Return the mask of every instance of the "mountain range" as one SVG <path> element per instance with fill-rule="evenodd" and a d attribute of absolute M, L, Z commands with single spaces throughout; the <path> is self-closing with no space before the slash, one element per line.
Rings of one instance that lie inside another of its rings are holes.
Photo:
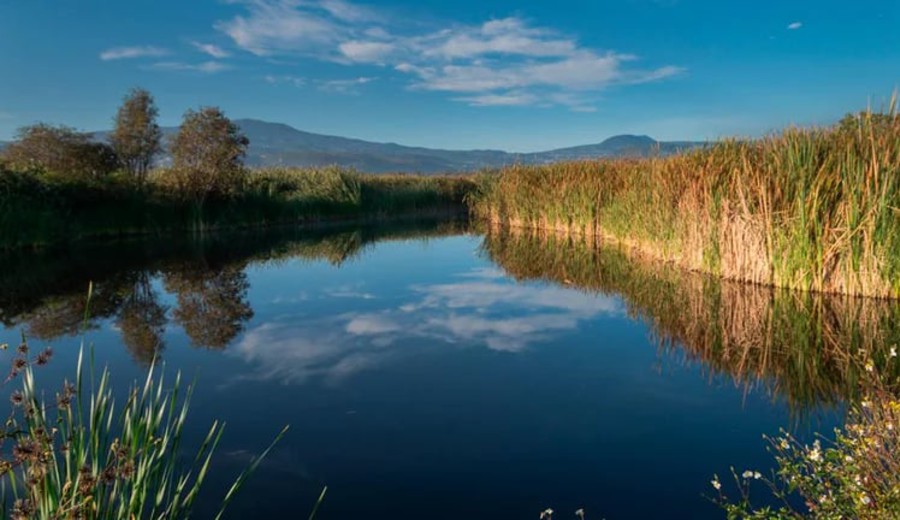
<path fill-rule="evenodd" d="M 399 172 L 432 174 L 437 173 L 466 172 L 518 163 L 523 164 L 542 164 L 560 161 L 597 158 L 663 156 L 702 146 L 707 143 L 686 141 L 678 142 L 658 141 L 646 135 L 620 135 L 609 138 L 597 144 L 578 146 L 533 153 L 514 153 L 497 150 L 447 150 L 405 146 L 393 143 L 381 143 L 305 132 L 284 124 L 251 119 L 241 119 L 235 121 L 250 142 L 245 162 L 249 166 L 318 166 L 335 165 L 354 168 L 362 172 L 375 173 Z M 166 140 L 177 131 L 177 127 L 163 127 L 162 131 Z M 92 132 L 97 140 L 108 140 L 109 131 Z M 167 156 L 160 159 L 163 164 L 169 161 Z M 0 142 L 0 149 L 7 143 Z"/>
<path fill-rule="evenodd" d="M 453 172 L 466 172 L 518 163 L 527 164 L 539 164 L 567 160 L 616 157 L 637 157 L 655 155 L 668 155 L 704 145 L 700 142 L 659 142 L 648 136 L 622 135 L 609 138 L 600 143 L 533 153 L 514 153 L 497 150 L 447 150 L 405 146 L 393 143 L 382 143 L 304 132 L 287 125 L 250 119 L 235 120 L 250 141 L 246 162 L 253 166 L 308 166 L 339 165 L 373 173 L 398 172 L 434 173 Z M 165 130 L 174 133 L 174 128 Z"/>

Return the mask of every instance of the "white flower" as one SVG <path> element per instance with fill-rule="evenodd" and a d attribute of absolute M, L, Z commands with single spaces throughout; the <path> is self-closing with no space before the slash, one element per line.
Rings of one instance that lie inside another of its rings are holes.
<path fill-rule="evenodd" d="M 547 508 L 547 509 L 542 512 L 541 511 L 540 518 L 541 520 L 546 519 L 544 518 L 551 519 L 554 512 L 551 508 Z"/>
<path fill-rule="evenodd" d="M 859 498 L 860 502 L 864 505 L 868 505 L 872 502 L 870 498 L 867 494 L 863 493 L 862 493 Z"/>
<path fill-rule="evenodd" d="M 760 472 L 756 471 L 754 472 L 753 473 L 753 478 L 757 480 L 761 479 L 762 476 Z"/>
<path fill-rule="evenodd" d="M 819 441 L 814 441 L 813 448 L 808 451 L 807 456 L 808 459 L 813 462 L 820 462 L 822 459 L 821 451 Z"/>
<path fill-rule="evenodd" d="M 865 366 L 865 370 L 870 373 L 874 371 L 874 366 L 872 362 L 871 361 L 867 361 Z"/>
<path fill-rule="evenodd" d="M 749 470 L 743 471 L 742 478 L 747 479 L 752 478 L 753 476 L 753 472 Z"/>
<path fill-rule="evenodd" d="M 715 476 L 713 480 L 712 479 L 711 484 L 717 491 L 721 489 L 721 484 L 719 481 L 717 476 Z"/>
<path fill-rule="evenodd" d="M 897 356 L 897 348 L 898 347 L 894 346 L 890 348 L 890 352 L 889 356 L 892 358 L 898 357 Z"/>
<path fill-rule="evenodd" d="M 782 450 L 786 450 L 790 449 L 790 445 L 788 441 L 785 439 L 781 439 L 779 445 Z"/>

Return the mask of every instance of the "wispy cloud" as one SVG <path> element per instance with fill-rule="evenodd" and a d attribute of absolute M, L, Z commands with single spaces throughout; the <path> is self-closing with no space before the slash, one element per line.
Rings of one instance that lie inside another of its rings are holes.
<path fill-rule="evenodd" d="M 538 100 L 537 96 L 532 94 L 521 92 L 510 92 L 501 94 L 488 94 L 455 98 L 456 100 L 465 102 L 473 106 L 526 106 L 535 104 Z"/>
<path fill-rule="evenodd" d="M 181 71 L 196 72 L 206 74 L 211 74 L 227 70 L 231 68 L 228 64 L 217 61 L 209 61 L 198 63 L 190 63 L 170 61 L 171 62 L 158 62 L 151 65 L 150 68 L 160 70 Z"/>
<path fill-rule="evenodd" d="M 346 18 L 334 14 L 334 5 L 330 10 L 324 7 L 325 3 L 311 7 L 307 4 L 291 0 L 239 0 L 248 10 L 248 16 L 238 16 L 228 21 L 216 22 L 215 28 L 229 36 L 238 47 L 261 56 L 283 53 L 310 54 L 321 52 L 325 48 L 334 48 L 349 35 L 344 25 Z"/>
<path fill-rule="evenodd" d="M 101 52 L 99 56 L 101 60 L 106 61 L 140 58 L 145 57 L 159 57 L 167 55 L 169 51 L 163 48 L 152 46 L 131 46 L 129 47 L 114 47 Z"/>
<path fill-rule="evenodd" d="M 792 30 L 796 30 L 800 29 L 803 25 L 803 23 L 798 21 L 799 22 L 794 22 L 789 24 L 786 29 Z"/>
<path fill-rule="evenodd" d="M 194 41 L 190 42 L 197 50 L 210 56 L 217 59 L 221 59 L 229 57 L 231 53 L 229 53 L 217 45 L 205 43 Z"/>
<path fill-rule="evenodd" d="M 326 92 L 345 94 L 358 94 L 360 87 L 378 79 L 373 77 L 358 77 L 358 78 L 343 80 L 332 80 L 319 82 L 319 89 Z"/>
<path fill-rule="evenodd" d="M 685 69 L 677 66 L 641 67 L 639 57 L 627 53 L 586 47 L 574 37 L 519 17 L 487 20 L 479 24 L 445 24 L 451 28 L 427 30 L 428 22 L 405 20 L 401 23 L 388 23 L 389 17 L 344 0 L 235 0 L 246 8 L 246 13 L 215 24 L 216 28 L 230 37 L 240 49 L 262 56 L 303 56 L 341 64 L 386 67 L 408 78 L 408 86 L 413 89 L 446 92 L 455 100 L 475 106 L 566 106 L 575 111 L 590 111 L 597 93 L 610 87 L 658 81 L 683 73 Z M 328 83 L 340 87 L 342 80 Z"/>
<path fill-rule="evenodd" d="M 305 78 L 291 75 L 266 75 L 263 79 L 268 83 L 273 85 L 286 84 L 296 87 L 302 87 L 306 85 L 307 81 Z"/>

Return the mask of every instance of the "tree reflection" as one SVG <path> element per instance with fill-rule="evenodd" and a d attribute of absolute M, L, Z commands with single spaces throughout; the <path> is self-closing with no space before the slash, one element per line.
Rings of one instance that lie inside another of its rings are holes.
<path fill-rule="evenodd" d="M 87 329 L 97 328 L 97 321 L 115 315 L 123 300 L 123 293 L 121 289 L 121 278 L 94 285 L 91 294 L 90 301 L 88 301 L 88 287 L 82 292 L 54 297 L 47 300 L 40 306 L 18 317 L 17 324 L 25 324 L 27 335 L 40 340 L 51 340 L 61 336 L 78 334 Z"/>
<path fill-rule="evenodd" d="M 163 336 L 167 322 L 166 307 L 159 303 L 157 293 L 153 290 L 150 274 L 145 271 L 138 274 L 132 290 L 122 303 L 118 311 L 117 324 L 121 332 L 123 341 L 134 359 L 141 364 L 148 365 L 161 354 L 164 347 Z"/>
<path fill-rule="evenodd" d="M 166 272 L 163 276 L 166 291 L 176 294 L 178 304 L 173 313 L 174 320 L 181 325 L 195 346 L 216 349 L 224 349 L 244 328 L 245 324 L 253 315 L 253 311 L 247 299 L 247 292 L 250 286 L 241 265 L 232 265 L 220 268 L 207 268 L 198 264 Z"/>

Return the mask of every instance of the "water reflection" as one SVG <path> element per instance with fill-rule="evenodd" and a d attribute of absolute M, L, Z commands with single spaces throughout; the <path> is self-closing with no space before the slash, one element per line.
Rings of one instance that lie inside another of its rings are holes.
<path fill-rule="evenodd" d="M 164 354 L 166 330 L 173 325 L 182 329 L 194 347 L 227 351 L 254 368 L 241 377 L 295 383 L 318 379 L 334 383 L 410 356 L 427 345 L 481 345 L 498 352 L 519 352 L 549 340 L 600 316 L 628 315 L 646 321 L 663 352 L 701 362 L 713 374 L 726 373 L 745 388 L 762 387 L 799 410 L 838 403 L 853 396 L 859 374 L 847 356 L 860 349 L 872 352 L 875 360 L 884 361 L 891 346 L 900 342 L 900 308 L 894 303 L 854 298 L 790 293 L 725 282 L 683 273 L 577 239 L 488 230 L 479 249 L 496 266 L 453 273 L 454 279 L 392 287 L 389 299 L 358 282 L 325 289 L 321 297 L 371 303 L 348 305 L 338 312 L 305 314 L 296 304 L 313 296 L 303 293 L 277 297 L 269 303 L 285 305 L 286 311 L 253 324 L 248 268 L 297 260 L 318 260 L 339 266 L 357 257 L 378 240 L 441 237 L 467 232 L 465 223 L 433 221 L 386 227 L 365 227 L 298 233 L 212 237 L 199 241 L 140 242 L 83 248 L 63 254 L 23 255 L 1 259 L 6 268 L 0 275 L 0 319 L 7 328 L 18 328 L 34 338 L 45 340 L 78 333 L 84 325 L 97 328 L 105 320 L 114 323 L 123 343 L 137 363 L 145 364 Z M 89 308 L 85 295 L 89 280 L 95 285 Z M 545 284 L 517 284 L 514 280 L 542 280 Z"/>
<path fill-rule="evenodd" d="M 496 271 L 476 269 L 455 275 L 451 283 L 423 284 L 391 288 L 395 296 L 388 302 L 376 302 L 369 311 L 344 312 L 330 316 L 304 314 L 302 309 L 276 317 L 248 331 L 234 347 L 234 352 L 256 369 L 253 379 L 270 379 L 296 384 L 317 378 L 334 384 L 361 372 L 375 369 L 436 346 L 466 348 L 481 346 L 500 352 L 519 352 L 532 345 L 551 340 L 562 332 L 576 330 L 580 323 L 604 315 L 624 314 L 620 299 L 575 292 L 559 287 L 516 284 Z M 325 290 L 325 297 L 351 297 L 363 300 L 378 300 L 380 295 L 340 288 Z"/>
<path fill-rule="evenodd" d="M 834 405 L 854 396 L 859 385 L 859 363 L 850 363 L 850 357 L 862 350 L 869 352 L 881 366 L 886 366 L 890 347 L 900 342 L 900 307 L 894 302 L 852 297 L 796 293 L 722 281 L 673 269 L 652 261 L 643 261 L 614 248 L 604 248 L 580 239 L 495 229 L 487 231 L 482 249 L 483 253 L 512 276 L 521 280 L 545 280 L 600 294 L 620 295 L 626 303 L 628 314 L 648 324 L 661 349 L 701 362 L 713 373 L 726 373 L 745 388 L 764 387 L 776 397 L 785 398 L 796 412 L 823 405 Z"/>
<path fill-rule="evenodd" d="M 334 265 L 339 265 L 361 254 L 370 245 L 383 239 L 440 237 L 461 232 L 464 224 L 454 221 L 423 221 L 380 229 L 372 227 L 252 235 L 209 236 L 201 240 L 187 241 L 178 239 L 148 242 L 128 242 L 82 247 L 66 252 L 55 251 L 10 255 L 0 258 L 0 265 L 8 266 L 0 274 L 0 322 L 4 327 L 21 329 L 27 336 L 44 341 L 80 333 L 84 328 L 96 330 L 104 320 L 113 320 L 125 345 L 138 363 L 146 364 L 163 353 L 165 329 L 171 324 L 181 327 L 196 348 L 225 349 L 242 332 L 254 313 L 247 295 L 250 287 L 246 272 L 248 266 L 296 259 L 325 260 Z M 162 303 L 160 289 L 176 298 L 172 309 Z M 89 285 L 93 286 L 89 304 L 86 296 Z M 162 281 L 158 289 L 154 283 L 155 278 Z"/>

